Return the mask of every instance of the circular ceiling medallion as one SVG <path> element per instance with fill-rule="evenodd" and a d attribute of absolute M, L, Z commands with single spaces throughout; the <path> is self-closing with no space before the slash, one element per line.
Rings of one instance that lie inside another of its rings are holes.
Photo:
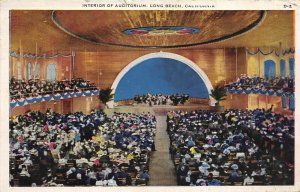
<path fill-rule="evenodd" d="M 201 31 L 197 28 L 186 27 L 172 26 L 163 26 L 159 27 L 144 27 L 127 29 L 122 32 L 128 35 L 137 35 L 150 36 L 169 35 L 188 35 L 198 33 Z"/>
<path fill-rule="evenodd" d="M 92 43 L 138 48 L 176 48 L 203 45 L 218 42 L 239 36 L 253 29 L 261 23 L 265 17 L 266 11 L 255 10 L 253 11 L 174 11 L 164 10 L 154 11 L 136 10 L 132 11 L 126 10 L 101 10 L 97 11 L 83 10 L 76 10 L 72 11 L 66 10 L 52 11 L 52 19 L 57 26 L 65 32 L 75 37 Z"/>

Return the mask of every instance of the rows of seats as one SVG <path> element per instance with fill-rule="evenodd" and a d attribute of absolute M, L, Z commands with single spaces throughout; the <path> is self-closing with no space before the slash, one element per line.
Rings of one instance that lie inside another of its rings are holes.
<path fill-rule="evenodd" d="M 198 186 L 215 185 L 293 185 L 294 181 L 294 119 L 290 118 L 274 113 L 270 110 L 257 109 L 255 110 L 227 110 L 221 113 L 217 113 L 210 111 L 196 111 L 189 113 L 180 111 L 176 112 L 169 112 L 167 120 L 168 127 L 167 128 L 170 138 L 170 152 L 176 168 L 177 178 L 178 185 L 194 185 Z"/>
<path fill-rule="evenodd" d="M 94 111 L 90 114 L 86 115 L 80 112 L 69 114 L 59 114 L 47 109 L 47 113 L 35 112 L 29 112 L 23 115 L 10 118 L 10 186 L 108 186 L 147 185 L 149 180 L 149 166 L 150 152 L 155 150 L 154 140 L 156 125 L 156 117 L 148 113 L 135 114 L 129 113 L 115 113 L 108 117 L 103 111 Z"/>
<path fill-rule="evenodd" d="M 34 80 L 32 79 L 27 81 L 23 80 L 17 80 L 13 78 L 10 81 L 9 87 L 10 93 L 10 98 L 12 99 L 16 99 L 30 97 L 35 97 L 41 95 L 52 94 L 68 92 L 75 92 L 91 90 L 97 90 L 97 87 L 92 83 L 90 81 L 79 78 L 69 80 L 55 81 L 48 81 L 36 79 Z"/>

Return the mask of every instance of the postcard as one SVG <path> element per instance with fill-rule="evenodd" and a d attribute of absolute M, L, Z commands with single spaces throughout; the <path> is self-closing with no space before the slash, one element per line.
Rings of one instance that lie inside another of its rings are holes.
<path fill-rule="evenodd" d="M 128 0 L 112 1 L 102 0 L 46 1 L 4 0 L 0 2 L 1 12 L 1 90 L 1 95 L 0 168 L 1 172 L 0 191 L 82 191 L 161 191 L 299 191 L 299 129 L 297 92 L 299 53 L 299 10 L 300 2 L 284 0 L 230 0 L 156 1 Z"/>

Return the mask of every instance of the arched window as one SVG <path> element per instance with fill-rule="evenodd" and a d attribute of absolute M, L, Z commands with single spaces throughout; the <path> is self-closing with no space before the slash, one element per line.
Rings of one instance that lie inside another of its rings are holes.
<path fill-rule="evenodd" d="M 36 64 L 35 71 L 35 77 L 36 79 L 40 79 L 40 64 Z"/>
<path fill-rule="evenodd" d="M 22 78 L 22 66 L 21 62 L 17 62 L 17 77 L 20 81 Z"/>
<path fill-rule="evenodd" d="M 286 108 L 286 102 L 287 104 L 286 96 L 282 96 L 282 108 Z"/>
<path fill-rule="evenodd" d="M 47 78 L 46 76 L 47 81 L 55 81 L 56 79 L 56 64 L 48 64 L 47 69 Z"/>
<path fill-rule="evenodd" d="M 280 74 L 281 78 L 285 78 L 286 76 L 286 66 L 285 61 L 286 60 L 282 59 L 280 61 Z"/>
<path fill-rule="evenodd" d="M 274 61 L 272 60 L 268 60 L 264 62 L 264 73 L 265 79 L 275 78 L 276 76 L 276 65 Z"/>
<path fill-rule="evenodd" d="M 295 103 L 294 98 L 290 98 L 289 101 L 289 108 L 290 110 L 294 110 L 295 108 Z"/>
<path fill-rule="evenodd" d="M 289 61 L 289 66 L 290 78 L 293 79 L 294 79 L 294 58 L 290 58 Z"/>
<path fill-rule="evenodd" d="M 28 80 L 32 79 L 32 64 L 30 63 L 28 63 L 27 68 L 27 78 Z"/>

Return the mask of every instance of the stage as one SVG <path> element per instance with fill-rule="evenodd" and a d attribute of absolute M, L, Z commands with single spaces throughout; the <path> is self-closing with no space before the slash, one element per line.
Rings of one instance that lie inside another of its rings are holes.
<path fill-rule="evenodd" d="M 183 105 L 176 105 L 178 106 L 170 105 L 157 105 L 151 106 L 144 104 L 139 104 L 127 105 L 117 106 L 113 108 L 108 109 L 104 109 L 105 113 L 110 114 L 114 113 L 112 112 L 127 113 L 136 113 L 149 112 L 153 114 L 164 115 L 166 115 L 168 111 L 176 111 L 180 110 L 184 111 L 203 110 L 211 110 L 215 109 L 207 104 L 197 104 L 187 103 Z"/>

